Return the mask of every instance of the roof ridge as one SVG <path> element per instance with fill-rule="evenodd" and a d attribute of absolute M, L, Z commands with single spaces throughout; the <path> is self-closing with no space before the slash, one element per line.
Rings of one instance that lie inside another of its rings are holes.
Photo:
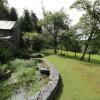
<path fill-rule="evenodd" d="M 14 26 L 16 22 L 17 21 L 12 21 L 0 20 L 0 29 L 9 30 L 11 30 Z"/>

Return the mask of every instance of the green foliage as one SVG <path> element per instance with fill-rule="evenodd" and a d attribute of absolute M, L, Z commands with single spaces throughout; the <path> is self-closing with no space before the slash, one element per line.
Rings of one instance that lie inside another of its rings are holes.
<path fill-rule="evenodd" d="M 70 51 L 77 53 L 77 52 L 81 52 L 81 48 L 80 41 L 81 43 L 80 36 L 82 35 L 77 32 L 78 31 L 77 28 L 77 24 L 73 26 L 72 25 L 69 29 L 69 32 L 71 36 L 71 41 L 70 45 L 71 43 Z M 75 53 L 75 55 L 76 55 L 76 54 Z"/>
<path fill-rule="evenodd" d="M 42 29 L 41 26 L 38 25 L 38 19 L 35 14 L 36 13 L 31 12 L 33 11 L 30 12 L 29 10 L 25 9 L 24 10 L 23 16 L 21 16 L 19 21 L 21 30 L 23 32 L 29 32 L 36 31 L 40 33 L 41 33 Z"/>
<path fill-rule="evenodd" d="M 39 72 L 36 69 L 37 63 L 40 63 L 38 62 L 40 61 L 31 59 L 29 60 L 20 59 L 16 59 L 14 60 L 9 62 L 8 64 L 4 65 L 0 65 L 0 69 L 2 66 L 2 70 L 5 70 L 6 68 L 10 70 L 14 69 L 13 70 L 12 75 L 7 79 L 2 81 L 1 79 L 0 82 L 0 100 L 4 100 L 9 99 L 13 96 L 15 96 L 16 99 L 17 97 L 17 93 L 22 94 L 21 91 L 21 90 L 26 93 L 25 96 L 27 95 L 27 98 L 29 95 L 29 97 L 33 95 L 38 91 L 39 91 L 41 87 L 48 83 L 48 78 L 44 78 L 40 81 L 39 79 L 38 81 L 39 76 Z M 0 70 L 1 72 L 1 68 Z"/>
<path fill-rule="evenodd" d="M 78 10 L 82 10 L 86 11 L 86 14 L 91 16 L 91 18 L 93 18 L 99 22 L 100 22 L 100 16 L 99 18 L 100 14 L 100 10 L 99 12 L 100 8 L 100 0 L 96 0 L 92 1 L 88 0 L 76 0 L 76 2 L 74 2 L 74 4 L 70 7 L 73 8 L 77 8 Z"/>
<path fill-rule="evenodd" d="M 31 33 L 27 33 L 29 32 L 25 33 L 24 33 L 23 37 L 26 47 L 31 49 L 35 52 L 40 52 L 43 47 L 44 42 L 43 37 L 41 34 L 35 32 Z"/>
<path fill-rule="evenodd" d="M 60 34 L 59 39 L 60 37 L 59 44 L 63 46 L 64 46 L 65 50 L 68 51 L 69 51 L 72 45 L 72 40 L 71 39 L 72 35 L 68 32 L 70 31 L 65 30 L 67 31 L 62 31 Z"/>
<path fill-rule="evenodd" d="M 35 75 L 36 75 L 35 70 L 36 63 L 33 59 L 29 60 L 14 59 L 16 60 L 9 62 L 9 64 L 5 65 L 2 66 L 3 70 L 2 68 L 2 70 L 4 73 L 3 68 L 5 70 L 7 68 L 10 70 L 9 68 L 10 66 L 12 67 L 11 70 L 14 68 L 14 71 L 12 76 L 7 79 L 3 81 L 0 80 L 0 99 L 3 100 L 7 99 L 11 97 L 11 94 L 12 96 L 14 92 L 18 92 L 18 89 L 23 88 L 24 91 L 24 88 L 27 88 L 27 84 L 30 83 L 30 79 L 31 80 L 34 79 Z M 32 81 L 31 82 L 33 84 L 34 84 L 34 80 Z M 7 67 L 8 65 L 9 67 Z"/>
<path fill-rule="evenodd" d="M 3 63 L 4 63 L 10 60 L 13 56 L 13 55 L 10 48 L 6 48 L 2 47 L 0 49 L 0 62 Z"/>
<path fill-rule="evenodd" d="M 85 14 L 81 17 L 79 24 L 79 28 L 81 33 L 82 34 L 87 38 L 85 42 L 85 48 L 83 54 L 81 58 L 81 60 L 83 60 L 88 49 L 91 45 L 93 41 L 92 40 L 100 35 L 99 32 L 100 34 L 100 29 L 99 25 L 100 21 L 100 0 L 95 0 L 90 2 L 89 0 L 78 0 L 70 7 L 72 8 L 76 8 L 80 10 L 83 10 L 87 13 Z"/>
<path fill-rule="evenodd" d="M 64 12 L 60 11 L 58 12 L 53 12 L 55 13 L 49 12 L 44 12 L 44 18 L 45 19 L 41 20 L 41 25 L 43 25 L 43 31 L 46 35 L 47 33 L 50 39 L 51 37 L 52 42 L 53 40 L 53 44 L 55 55 L 57 53 L 58 41 L 59 35 L 62 30 L 64 30 L 68 29 L 69 21 L 70 23 L 68 15 L 67 16 Z"/>
<path fill-rule="evenodd" d="M 15 52 L 17 53 L 14 53 L 14 57 L 22 59 L 30 59 L 30 55 L 28 54 L 32 53 L 27 50 L 28 49 L 23 48 L 25 49 L 20 49 Z"/>
<path fill-rule="evenodd" d="M 7 5 L 8 5 L 7 1 L 5 0 L 0 0 L 0 20 L 8 20 L 9 18 L 9 9 Z"/>
<path fill-rule="evenodd" d="M 79 42 L 80 41 L 74 40 L 73 39 L 72 45 L 70 51 L 75 52 L 79 52 L 77 53 L 81 52 L 81 48 Z"/>
<path fill-rule="evenodd" d="M 13 53 L 10 45 L 9 42 L 2 40 L 0 40 L 0 61 L 1 63 L 5 63 L 9 61 L 9 60 L 13 58 Z"/>
<path fill-rule="evenodd" d="M 33 30 L 31 17 L 30 16 L 30 12 L 28 10 L 24 9 L 24 13 L 22 17 L 20 19 L 20 27 L 22 32 L 29 32 Z"/>
<path fill-rule="evenodd" d="M 35 63 L 36 61 L 32 59 L 28 60 L 19 59 L 15 59 L 15 60 L 10 62 L 9 65 L 10 66 L 14 67 L 18 69 L 18 67 L 24 67 L 22 68 L 27 67 L 25 68 L 32 67 L 33 67 L 37 64 Z"/>
<path fill-rule="evenodd" d="M 59 41 L 60 49 L 63 50 L 68 51 L 66 52 L 70 51 L 75 52 L 75 57 L 77 52 L 81 52 L 81 47 L 79 41 L 79 35 L 77 33 L 77 27 L 76 29 L 77 25 L 76 25 L 74 26 L 69 27 L 69 30 L 65 30 L 60 33 L 59 38 L 60 38 Z"/>
<path fill-rule="evenodd" d="M 77 8 L 79 10 L 86 10 L 91 9 L 91 2 L 88 0 L 76 0 L 72 6 L 70 7 L 73 8 Z"/>
<path fill-rule="evenodd" d="M 38 52 L 40 52 L 42 49 L 44 45 L 44 41 L 41 35 L 38 35 L 33 37 L 32 47 L 33 51 Z"/>
<path fill-rule="evenodd" d="M 18 15 L 16 10 L 13 6 L 10 10 L 10 19 L 11 21 L 15 21 L 18 20 Z"/>
<path fill-rule="evenodd" d="M 7 65 L 3 65 L 3 67 L 0 63 L 0 76 L 4 73 L 6 72 Z"/>
<path fill-rule="evenodd" d="M 18 19 L 18 15 L 16 10 L 13 6 L 11 9 L 8 7 L 8 3 L 7 0 L 0 0 L 0 20 L 7 20 L 16 21 Z"/>
<path fill-rule="evenodd" d="M 36 16 L 36 14 L 35 13 L 31 11 L 31 17 L 33 26 L 33 30 L 39 32 L 37 33 L 41 33 L 42 32 L 42 28 L 41 25 L 38 24 L 39 20 Z"/>

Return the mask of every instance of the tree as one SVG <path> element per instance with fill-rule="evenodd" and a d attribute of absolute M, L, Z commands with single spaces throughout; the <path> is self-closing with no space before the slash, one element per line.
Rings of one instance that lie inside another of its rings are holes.
<path fill-rule="evenodd" d="M 0 20 L 8 20 L 9 18 L 9 13 L 8 2 L 5 0 L 0 0 Z"/>
<path fill-rule="evenodd" d="M 35 52 L 40 52 L 43 47 L 44 42 L 43 37 L 41 34 L 34 32 L 33 33 L 29 32 L 31 33 L 27 32 L 26 33 L 25 32 L 23 36 L 25 47 L 27 48 L 34 51 Z"/>
<path fill-rule="evenodd" d="M 31 16 L 33 28 L 33 30 L 37 30 L 37 23 L 38 19 L 35 14 L 35 12 L 34 14 L 32 10 L 31 12 Z"/>
<path fill-rule="evenodd" d="M 31 13 L 29 10 L 25 9 L 24 8 L 24 12 L 23 16 L 20 17 L 20 22 L 19 20 L 21 29 L 22 32 L 30 32 L 35 31 L 39 33 L 43 32 L 42 31 L 42 27 L 39 25 L 38 24 L 38 17 L 37 19 L 35 12 L 34 14 L 32 10 Z"/>
<path fill-rule="evenodd" d="M 11 58 L 12 60 L 13 54 L 13 52 L 11 44 L 6 40 L 0 40 L 0 63 L 5 63 L 9 61 Z"/>
<path fill-rule="evenodd" d="M 69 29 L 69 33 L 71 34 L 71 44 L 70 51 L 75 52 L 75 59 L 76 57 L 77 52 L 80 52 L 81 50 L 80 42 L 80 38 L 81 34 L 78 33 L 78 28 L 77 30 L 78 25 L 77 24 L 73 26 L 72 25 Z"/>
<path fill-rule="evenodd" d="M 32 50 L 36 52 L 40 52 L 44 46 L 44 43 L 43 36 L 40 34 L 36 35 L 34 35 L 33 38 L 32 46 Z"/>
<path fill-rule="evenodd" d="M 91 54 L 95 54 L 96 53 L 97 54 L 99 52 L 100 48 L 100 35 L 98 36 L 97 37 L 92 39 L 91 45 L 89 46 L 88 53 L 89 53 L 88 62 L 90 62 L 91 58 Z"/>
<path fill-rule="evenodd" d="M 81 50 L 81 48 L 79 42 L 75 37 L 73 40 L 72 38 L 72 45 L 70 51 L 75 52 L 75 59 L 77 55 L 76 56 L 77 52 L 80 52 Z"/>
<path fill-rule="evenodd" d="M 37 17 L 36 18 L 36 14 L 32 11 L 31 12 L 31 16 L 33 28 L 33 30 L 39 32 L 37 33 L 42 33 L 42 29 L 41 25 L 38 24 L 38 20 L 39 21 Z"/>
<path fill-rule="evenodd" d="M 60 47 L 62 53 L 62 49 L 65 49 L 67 52 L 67 57 L 68 55 L 68 51 L 70 50 L 72 41 L 71 39 L 72 35 L 70 34 L 68 30 L 65 30 L 61 32 L 59 37 L 60 39 L 59 40 L 59 44 L 61 48 Z"/>
<path fill-rule="evenodd" d="M 13 6 L 10 10 L 10 19 L 11 21 L 15 21 L 18 20 L 18 15 L 16 10 Z"/>
<path fill-rule="evenodd" d="M 20 27 L 22 32 L 32 32 L 33 30 L 33 26 L 31 17 L 30 12 L 26 9 L 24 9 L 24 13 L 22 17 L 21 15 L 20 22 Z"/>
<path fill-rule="evenodd" d="M 84 60 L 84 58 L 89 46 L 90 46 L 91 43 L 93 38 L 97 36 L 97 34 L 99 34 L 97 31 L 99 30 L 100 16 L 100 0 L 96 0 L 93 2 L 91 2 L 87 0 L 78 0 L 70 7 L 72 8 L 76 8 L 80 10 L 84 10 L 86 13 L 81 19 L 79 27 L 80 26 L 81 26 L 82 32 L 86 34 L 87 34 L 87 38 L 88 38 L 85 43 L 85 48 L 83 54 L 81 58 L 81 60 Z"/>
<path fill-rule="evenodd" d="M 47 35 L 47 32 L 49 36 L 53 42 L 54 48 L 54 53 L 56 54 L 57 53 L 58 43 L 59 35 L 62 30 L 68 29 L 69 21 L 68 14 L 67 16 L 64 12 L 60 11 L 61 12 L 54 12 L 56 13 L 48 12 L 44 12 L 44 19 L 41 21 L 43 26 L 43 30 Z"/>

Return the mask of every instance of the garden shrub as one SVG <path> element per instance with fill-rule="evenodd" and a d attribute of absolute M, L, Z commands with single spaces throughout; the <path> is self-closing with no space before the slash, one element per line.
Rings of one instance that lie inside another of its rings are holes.
<path fill-rule="evenodd" d="M 10 48 L 1 47 L 0 50 L 0 62 L 3 63 L 4 63 L 8 61 L 13 57 L 13 53 L 12 53 Z"/>
<path fill-rule="evenodd" d="M 44 45 L 44 43 L 43 36 L 40 34 L 36 32 L 31 33 L 30 31 L 30 33 L 28 32 L 26 33 L 24 33 L 23 36 L 24 43 L 26 48 L 33 50 L 33 52 L 40 52 L 42 49 Z"/>
<path fill-rule="evenodd" d="M 27 67 L 32 67 L 36 65 L 36 61 L 32 59 L 28 60 L 20 59 L 15 59 L 15 60 L 9 63 L 9 65 L 15 68 L 24 67 L 24 68 Z"/>
<path fill-rule="evenodd" d="M 22 59 L 29 59 L 30 57 L 30 56 L 27 50 L 21 49 L 19 51 L 18 49 L 14 55 L 14 57 L 16 57 Z"/>

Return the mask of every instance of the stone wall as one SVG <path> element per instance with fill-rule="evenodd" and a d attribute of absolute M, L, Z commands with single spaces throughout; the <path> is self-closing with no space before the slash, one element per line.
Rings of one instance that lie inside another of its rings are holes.
<path fill-rule="evenodd" d="M 48 66 L 50 70 L 50 72 L 49 81 L 47 85 L 46 85 L 39 91 L 34 95 L 27 100 L 55 100 L 53 99 L 57 92 L 58 91 L 60 79 L 58 71 L 56 69 L 53 64 L 51 64 L 46 61 L 44 61 Z"/>

